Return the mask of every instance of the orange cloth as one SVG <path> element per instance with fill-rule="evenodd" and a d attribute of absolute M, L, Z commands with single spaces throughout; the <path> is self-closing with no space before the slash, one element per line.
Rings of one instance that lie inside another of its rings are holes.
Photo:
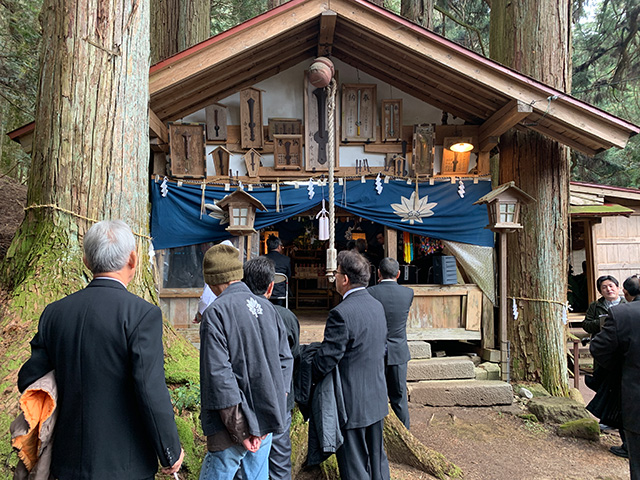
<path fill-rule="evenodd" d="M 25 391 L 20 398 L 19 403 L 24 423 L 12 433 L 12 446 L 18 451 L 18 455 L 26 467 L 28 471 L 32 471 L 38 460 L 41 452 L 42 442 L 41 434 L 44 423 L 53 416 L 56 406 L 55 378 L 52 387 L 50 382 L 39 383 L 40 380 L 36 382 Z"/>

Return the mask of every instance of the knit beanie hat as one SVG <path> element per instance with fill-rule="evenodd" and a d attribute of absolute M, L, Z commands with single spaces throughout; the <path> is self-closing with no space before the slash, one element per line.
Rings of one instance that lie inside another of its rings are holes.
<path fill-rule="evenodd" d="M 205 253 L 203 264 L 203 273 L 205 282 L 209 285 L 217 285 L 243 279 L 243 265 L 239 257 L 239 252 L 235 247 L 227 245 L 220 244 L 212 247 Z"/>

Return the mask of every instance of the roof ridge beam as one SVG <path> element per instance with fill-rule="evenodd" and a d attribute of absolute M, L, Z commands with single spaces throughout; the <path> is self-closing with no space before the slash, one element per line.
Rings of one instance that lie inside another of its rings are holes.
<path fill-rule="evenodd" d="M 318 56 L 331 56 L 337 20 L 337 13 L 331 10 L 322 12 L 320 16 L 320 23 L 318 39 Z"/>

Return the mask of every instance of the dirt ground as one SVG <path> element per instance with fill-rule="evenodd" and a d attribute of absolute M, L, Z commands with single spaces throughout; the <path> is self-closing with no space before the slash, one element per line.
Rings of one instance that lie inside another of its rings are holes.
<path fill-rule="evenodd" d="M 608 451 L 610 446 L 620 444 L 619 436 L 615 434 L 602 434 L 599 442 L 557 437 L 552 427 L 527 422 L 516 415 L 522 411 L 518 404 L 508 407 L 464 408 L 460 407 L 444 408 L 424 407 L 410 404 L 411 431 L 424 445 L 441 453 L 449 460 L 462 469 L 465 480 L 620 480 L 629 478 L 628 461 L 615 456 Z M 0 177 L 0 261 L 4 256 L 12 238 L 24 215 L 23 208 L 26 201 L 26 187 L 4 177 Z M 393 480 L 422 480 L 435 478 L 406 466 L 391 464 L 391 475 Z M 301 340 L 307 336 L 312 340 L 322 332 L 324 321 L 320 319 L 317 326 L 311 322 L 302 333 Z M 298 477 L 313 480 L 319 478 L 316 472 L 308 472 Z M 5 298 L 0 291 L 0 301 Z"/>
<path fill-rule="evenodd" d="M 618 433 L 602 434 L 599 442 L 558 437 L 553 426 L 530 423 L 518 417 L 524 410 L 517 404 L 505 407 L 478 407 L 474 408 L 454 407 L 425 407 L 410 404 L 411 432 L 426 446 L 441 453 L 462 470 L 465 480 L 629 480 L 628 461 L 608 452 L 609 446 L 620 445 Z M 435 477 L 407 466 L 391 463 L 391 480 L 431 480 Z M 320 477 L 318 471 L 311 470 L 298 475 L 296 480 L 316 480 Z"/>
<path fill-rule="evenodd" d="M 611 445 L 621 445 L 618 433 L 601 435 L 599 442 L 558 437 L 552 426 L 536 424 L 521 419 L 516 415 L 524 410 L 515 403 L 512 407 L 452 408 L 416 407 L 410 406 L 411 432 L 428 447 L 438 451 L 463 470 L 465 480 L 551 480 L 570 479 L 575 480 L 608 479 L 629 479 L 628 461 L 611 454 L 608 450 Z M 399 472 L 393 477 L 411 480 L 430 477 L 426 476 L 410 476 L 403 472 Z"/>

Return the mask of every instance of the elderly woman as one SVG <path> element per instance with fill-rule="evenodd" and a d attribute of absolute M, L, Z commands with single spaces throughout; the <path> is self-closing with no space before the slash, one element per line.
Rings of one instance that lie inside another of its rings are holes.
<path fill-rule="evenodd" d="M 621 417 L 621 370 L 608 370 L 594 362 L 594 371 L 592 376 L 585 376 L 585 384 L 597 393 L 585 408 L 600 420 L 601 429 L 618 428 L 622 442 L 621 446 L 610 446 L 610 452 L 624 458 L 628 458 L 628 452 Z M 620 296 L 618 279 L 610 275 L 597 278 L 597 287 L 602 296 L 596 301 L 590 304 L 582 325 L 584 330 L 593 335 L 597 335 L 601 329 L 601 325 L 608 314 L 610 307 L 626 302 L 625 298 Z"/>
<path fill-rule="evenodd" d="M 582 326 L 585 331 L 593 335 L 599 333 L 601 328 L 601 318 L 607 315 L 610 307 L 622 303 L 626 303 L 625 298 L 620 296 L 618 279 L 610 275 L 602 276 L 597 279 L 597 289 L 603 296 L 590 304 L 586 313 Z"/>

